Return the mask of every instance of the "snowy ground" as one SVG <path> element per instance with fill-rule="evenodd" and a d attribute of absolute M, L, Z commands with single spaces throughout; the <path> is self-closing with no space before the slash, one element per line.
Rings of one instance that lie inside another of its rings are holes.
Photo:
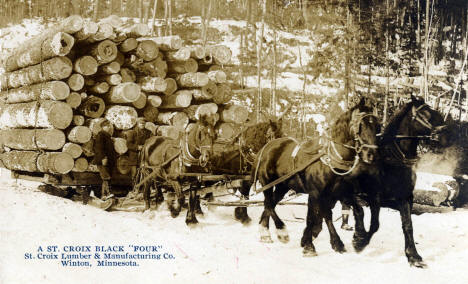
<path fill-rule="evenodd" d="M 305 206 L 281 206 L 277 211 L 285 220 L 292 240 L 286 244 L 278 242 L 272 229 L 274 244 L 259 243 L 257 222 L 261 212 L 261 207 L 248 208 L 253 221 L 250 226 L 244 226 L 233 220 L 233 208 L 204 208 L 205 216 L 199 218 L 200 224 L 194 228 L 187 227 L 182 216 L 172 220 L 164 206 L 151 213 L 106 212 L 89 206 L 45 194 L 34 189 L 36 184 L 24 181 L 15 182 L 3 176 L 0 188 L 0 206 L 4 212 L 0 217 L 0 283 L 116 283 L 333 283 L 468 283 L 466 268 L 468 261 L 468 211 L 464 209 L 442 214 L 413 215 L 415 238 L 419 252 L 428 264 L 428 269 L 410 268 L 403 251 L 404 243 L 398 212 L 383 208 L 381 216 L 381 227 L 366 250 L 359 254 L 354 252 L 351 244 L 352 232 L 337 229 L 349 252 L 339 255 L 331 249 L 326 227 L 314 242 L 319 256 L 310 258 L 303 258 L 299 242 L 305 224 L 295 217 L 305 217 Z M 63 246 L 108 245 L 162 245 L 160 252 L 172 254 L 176 258 L 171 260 L 140 260 L 137 267 L 78 267 L 63 267 L 58 260 L 25 260 L 25 252 L 36 256 L 39 245 L 44 247 L 56 244 L 63 252 Z M 339 209 L 335 209 L 335 219 L 339 214 Z M 334 224 L 339 227 L 339 221 Z"/>

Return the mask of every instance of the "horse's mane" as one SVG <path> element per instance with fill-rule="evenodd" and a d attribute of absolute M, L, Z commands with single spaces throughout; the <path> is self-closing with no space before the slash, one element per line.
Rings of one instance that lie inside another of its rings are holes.
<path fill-rule="evenodd" d="M 255 124 L 250 125 L 245 128 L 242 132 L 242 138 L 244 143 L 244 147 L 250 149 L 255 153 L 256 153 L 269 141 L 267 140 L 271 137 L 267 137 L 268 131 L 271 128 L 274 133 L 275 138 L 281 137 L 281 128 L 277 122 L 272 122 L 268 121 L 266 122 L 262 122 Z"/>
<path fill-rule="evenodd" d="M 361 104 L 357 104 L 341 115 L 338 118 L 332 126 L 331 125 L 330 132 L 331 138 L 343 137 L 344 141 L 348 141 L 352 139 L 350 131 L 350 124 L 354 110 L 358 109 L 362 112 L 371 112 L 372 110 L 371 108 Z"/>

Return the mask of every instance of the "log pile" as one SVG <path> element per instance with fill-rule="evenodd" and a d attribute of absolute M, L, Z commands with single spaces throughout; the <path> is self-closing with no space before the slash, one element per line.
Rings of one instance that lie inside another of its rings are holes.
<path fill-rule="evenodd" d="M 179 36 L 149 37 L 149 27 L 144 24 L 127 24 L 114 15 L 96 22 L 86 20 L 78 16 L 70 16 L 41 34 L 25 42 L 12 53 L 4 56 L 0 62 L 6 72 L 0 75 L 0 140 L 3 150 L 0 159 L 8 169 L 21 171 L 60 174 L 65 174 L 72 171 L 81 172 L 96 171 L 96 167 L 91 164 L 93 153 L 93 140 L 105 118 L 113 124 L 113 139 L 116 152 L 120 155 L 116 171 L 129 174 L 128 165 L 137 162 L 128 160 L 127 146 L 122 132 L 135 127 L 138 117 L 144 117 L 148 127 L 154 134 L 178 139 L 189 123 L 197 121 L 201 114 L 212 113 L 219 118 L 217 129 L 221 138 L 229 139 L 249 115 L 244 107 L 229 105 L 232 93 L 222 66 L 231 60 L 231 51 L 226 46 L 184 46 Z"/>

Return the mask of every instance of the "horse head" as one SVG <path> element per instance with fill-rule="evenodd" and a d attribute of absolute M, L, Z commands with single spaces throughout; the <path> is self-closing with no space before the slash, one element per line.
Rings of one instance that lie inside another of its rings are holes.
<path fill-rule="evenodd" d="M 354 139 L 354 148 L 356 152 L 364 162 L 369 164 L 373 162 L 376 158 L 377 154 L 377 135 L 380 131 L 380 125 L 377 117 L 372 114 L 372 108 L 367 105 L 366 101 L 367 100 L 363 98 L 355 108 L 352 112 L 350 126 L 350 132 Z"/>

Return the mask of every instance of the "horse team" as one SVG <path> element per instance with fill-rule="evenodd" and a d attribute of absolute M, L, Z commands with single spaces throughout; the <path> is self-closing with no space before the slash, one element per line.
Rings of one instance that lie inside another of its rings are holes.
<path fill-rule="evenodd" d="M 308 194 L 308 207 L 305 227 L 301 240 L 304 257 L 317 255 L 313 241 L 321 232 L 323 219 L 329 231 L 331 247 L 338 252 L 344 252 L 345 248 L 333 224 L 332 210 L 338 200 L 352 206 L 355 220 L 355 231 L 352 244 L 357 252 L 363 250 L 379 227 L 379 212 L 382 205 L 400 211 L 405 242 L 405 253 L 411 266 L 426 267 L 415 246 L 411 216 L 415 178 L 413 166 L 417 158 L 417 147 L 421 140 L 430 138 L 443 146 L 448 146 L 450 134 L 440 113 L 432 109 L 422 100 L 412 97 L 390 120 L 381 133 L 380 123 L 364 100 L 338 117 L 324 138 L 301 141 L 288 137 L 281 137 L 281 121 L 270 121 L 251 126 L 232 139 L 229 145 L 220 146 L 221 150 L 215 151 L 214 121 L 209 117 L 203 117 L 178 141 L 161 137 L 153 137 L 145 143 L 139 164 L 147 171 L 146 176 L 153 175 L 156 180 L 156 191 L 160 193 L 160 184 L 166 184 L 174 190 L 175 198 L 168 200 L 172 216 L 178 215 L 184 203 L 184 173 L 242 174 L 250 172 L 250 181 L 244 181 L 239 191 L 244 199 L 248 199 L 251 187 L 258 182 L 264 187 L 256 191 L 264 194 L 264 210 L 260 219 L 260 241 L 272 242 L 269 230 L 269 218 L 273 219 L 279 240 L 283 242 L 290 241 L 286 226 L 274 210 L 276 206 L 290 189 Z M 188 185 L 189 201 L 186 224 L 197 223 L 196 214 L 201 212 L 197 190 L 202 184 L 199 179 L 192 178 Z M 235 218 L 244 223 L 250 222 L 246 207 L 235 208 Z M 364 226 L 363 200 L 370 208 L 371 222 L 368 232 Z M 144 194 L 147 209 L 150 204 L 150 178 L 146 180 Z M 246 142 L 246 134 L 251 134 L 248 139 L 255 140 Z"/>

